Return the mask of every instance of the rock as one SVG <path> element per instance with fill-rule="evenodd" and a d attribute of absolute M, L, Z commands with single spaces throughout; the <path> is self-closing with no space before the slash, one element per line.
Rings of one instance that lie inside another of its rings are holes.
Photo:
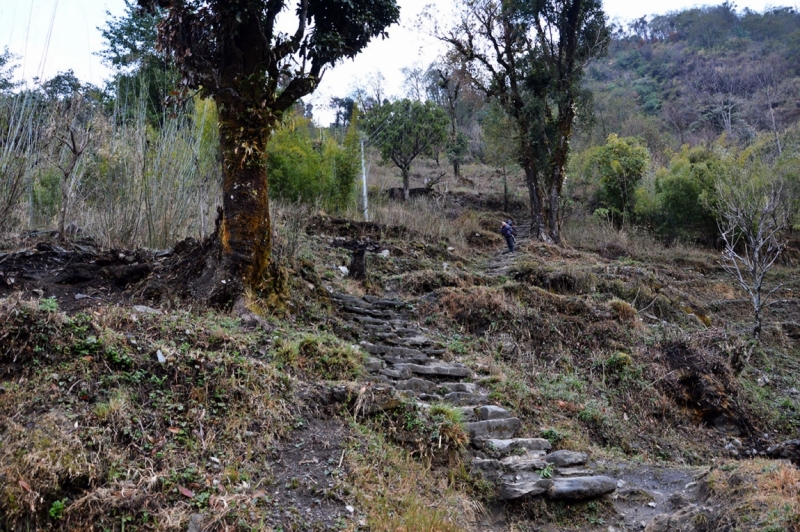
<path fill-rule="evenodd" d="M 503 466 L 506 472 L 513 473 L 517 473 L 525 471 L 531 472 L 544 469 L 547 465 L 547 464 L 543 456 L 534 451 L 533 453 L 520 456 L 510 456 L 503 458 L 500 462 Z"/>
<path fill-rule="evenodd" d="M 142 314 L 146 314 L 159 315 L 163 314 L 162 311 L 147 306 L 141 305 L 134 305 L 132 308 L 134 311 Z"/>
<path fill-rule="evenodd" d="M 158 362 L 162 364 L 166 362 L 166 358 L 165 357 L 160 349 L 158 349 L 156 353 L 156 355 Z"/>
<path fill-rule="evenodd" d="M 575 477 L 590 476 L 594 475 L 595 471 L 590 469 L 580 468 L 555 468 L 553 472 L 555 476 L 562 477 Z M 618 481 L 617 483 L 617 487 L 622 487 Z M 623 485 L 624 487 L 624 480 Z"/>
<path fill-rule="evenodd" d="M 204 523 L 205 517 L 201 514 L 192 514 L 189 520 L 187 528 L 187 532 L 201 532 Z"/>
<path fill-rule="evenodd" d="M 479 420 L 485 420 L 502 419 L 511 417 L 510 413 L 506 409 L 493 405 L 485 405 L 475 409 L 475 414 Z"/>
<path fill-rule="evenodd" d="M 390 254 L 390 250 L 386 249 L 383 249 L 378 255 L 382 257 L 383 258 L 389 258 Z"/>
<path fill-rule="evenodd" d="M 498 498 L 501 500 L 510 500 L 519 498 L 528 495 L 534 496 L 542 494 L 548 491 L 553 485 L 553 480 L 549 479 L 542 479 L 538 474 L 528 472 L 516 475 L 504 475 L 501 479 L 498 488 Z"/>
<path fill-rule="evenodd" d="M 444 400 L 449 403 L 458 406 L 482 404 L 488 400 L 488 396 L 478 394 L 462 392 L 452 392 L 444 395 Z"/>
<path fill-rule="evenodd" d="M 616 480 L 610 478 L 605 476 L 591 476 L 587 477 L 561 478 L 554 479 L 553 485 L 548 489 L 548 496 L 553 499 L 580 500 L 600 497 L 616 490 L 617 484 Z"/>
<path fill-rule="evenodd" d="M 471 422 L 478 421 L 475 415 L 475 411 L 473 407 L 456 407 L 455 410 L 459 412 L 461 416 L 461 420 L 464 422 Z"/>
<path fill-rule="evenodd" d="M 469 376 L 471 373 L 469 369 L 465 367 L 454 366 L 448 364 L 435 362 L 427 365 L 413 364 L 395 364 L 394 368 L 401 371 L 409 371 L 421 375 L 427 375 L 443 377 L 459 377 L 461 378 Z"/>
<path fill-rule="evenodd" d="M 420 392 L 430 394 L 436 390 L 437 386 L 434 382 L 418 378 L 415 377 L 404 381 L 397 382 L 395 386 L 396 389 L 409 391 Z"/>
<path fill-rule="evenodd" d="M 505 456 L 521 450 L 530 451 L 540 451 L 544 456 L 544 451 L 551 449 L 551 445 L 548 440 L 540 438 L 517 438 L 513 439 L 491 439 L 475 442 L 476 446 L 491 455 L 496 456 Z"/>
<path fill-rule="evenodd" d="M 411 378 L 411 373 L 408 371 L 403 369 L 399 370 L 395 369 L 383 369 L 379 371 L 379 373 L 388 377 L 399 380 L 405 380 Z"/>
<path fill-rule="evenodd" d="M 349 270 L 347 266 L 340 266 L 339 265 L 338 270 L 342 275 L 346 276 L 349 274 Z"/>
<path fill-rule="evenodd" d="M 503 419 L 498 419 L 481 421 L 466 423 L 465 427 L 472 440 L 480 440 L 496 438 L 512 438 L 521 427 L 523 423 L 517 418 L 507 418 Z"/>
<path fill-rule="evenodd" d="M 503 468 L 498 460 L 488 459 L 474 458 L 471 463 L 471 473 L 480 473 L 486 480 L 494 481 L 500 478 L 503 473 Z"/>
<path fill-rule="evenodd" d="M 383 361 L 375 357 L 369 356 L 364 363 L 364 367 L 367 372 L 375 372 L 380 371 L 383 367 Z"/>
<path fill-rule="evenodd" d="M 396 341 L 397 345 L 417 347 L 427 345 L 431 343 L 431 339 L 421 335 L 415 336 L 402 338 Z"/>
<path fill-rule="evenodd" d="M 585 465 L 588 459 L 588 455 L 585 453 L 566 450 L 559 450 L 547 455 L 547 462 L 557 467 L 567 467 Z"/>
<path fill-rule="evenodd" d="M 469 383 L 456 382 L 452 383 L 441 383 L 439 386 L 449 392 L 463 392 L 473 394 L 477 391 L 477 385 L 474 383 Z"/>

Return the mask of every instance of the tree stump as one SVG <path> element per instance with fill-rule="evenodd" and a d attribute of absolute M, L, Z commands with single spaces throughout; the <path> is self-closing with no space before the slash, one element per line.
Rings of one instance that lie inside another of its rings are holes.
<path fill-rule="evenodd" d="M 358 280 L 364 280 L 366 277 L 366 249 L 367 247 L 366 242 L 358 242 L 352 252 L 352 258 L 349 267 L 349 277 Z"/>

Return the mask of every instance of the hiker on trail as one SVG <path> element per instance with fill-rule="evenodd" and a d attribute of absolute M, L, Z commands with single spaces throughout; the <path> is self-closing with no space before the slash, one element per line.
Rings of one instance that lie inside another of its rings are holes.
<path fill-rule="evenodd" d="M 502 224 L 500 233 L 505 239 L 508 246 L 508 252 L 514 252 L 515 248 L 515 239 L 516 231 L 511 220 L 503 221 Z"/>

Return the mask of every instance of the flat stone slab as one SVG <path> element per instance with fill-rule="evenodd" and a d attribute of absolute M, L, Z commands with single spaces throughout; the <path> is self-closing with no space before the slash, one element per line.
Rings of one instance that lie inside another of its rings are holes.
<path fill-rule="evenodd" d="M 531 457 L 527 456 L 510 456 L 502 459 L 500 462 L 506 472 L 510 473 L 529 472 L 539 471 L 547 467 L 547 463 L 543 456 L 535 456 Z"/>
<path fill-rule="evenodd" d="M 504 475 L 500 480 L 498 487 L 498 498 L 501 500 L 511 500 L 526 496 L 531 496 L 540 495 L 548 491 L 553 486 L 553 480 L 549 479 L 542 479 L 537 473 L 523 473 L 516 475 Z"/>
<path fill-rule="evenodd" d="M 496 439 L 494 438 L 476 442 L 476 446 L 490 454 L 504 456 L 521 450 L 526 451 L 548 451 L 552 446 L 548 440 L 540 438 L 526 438 Z"/>
<path fill-rule="evenodd" d="M 586 464 L 588 460 L 588 455 L 585 453 L 566 450 L 558 450 L 547 455 L 547 462 L 557 467 L 567 467 L 580 466 Z"/>
<path fill-rule="evenodd" d="M 590 476 L 586 477 L 558 478 L 553 480 L 553 484 L 548 490 L 548 496 L 553 499 L 572 500 L 581 500 L 595 498 L 611 493 L 616 490 L 617 485 L 617 481 L 611 478 L 604 476 Z"/>
<path fill-rule="evenodd" d="M 384 365 L 383 361 L 375 357 L 369 356 L 364 363 L 364 367 L 367 372 L 376 372 L 382 370 Z"/>
<path fill-rule="evenodd" d="M 345 311 L 350 313 L 373 317 L 375 318 L 390 319 L 396 317 L 393 313 L 382 310 L 374 310 L 358 306 L 344 304 L 341 308 Z"/>
<path fill-rule="evenodd" d="M 406 346 L 418 347 L 427 345 L 432 343 L 430 339 L 422 335 L 417 336 L 405 337 L 395 340 L 395 343 L 399 345 Z"/>
<path fill-rule="evenodd" d="M 420 392 L 429 394 L 434 392 L 438 387 L 436 383 L 415 377 L 404 381 L 400 381 L 395 384 L 395 388 L 398 390 Z"/>
<path fill-rule="evenodd" d="M 385 355 L 382 357 L 387 363 L 394 364 L 404 364 L 411 363 L 424 365 L 435 361 L 420 352 L 418 355 L 403 356 Z"/>
<path fill-rule="evenodd" d="M 443 363 L 432 363 L 427 365 L 413 364 L 395 364 L 395 369 L 400 370 L 406 370 L 419 375 L 427 375 L 445 377 L 454 377 L 461 378 L 469 376 L 471 372 L 468 368 L 464 367 L 454 366 Z"/>
<path fill-rule="evenodd" d="M 475 415 L 480 420 L 485 420 L 502 419 L 512 417 L 510 413 L 506 409 L 493 405 L 485 405 L 475 409 Z"/>
<path fill-rule="evenodd" d="M 553 472 L 554 476 L 559 477 L 575 477 L 592 476 L 596 473 L 594 470 L 585 468 L 555 468 Z"/>
<path fill-rule="evenodd" d="M 520 418 L 513 418 L 497 419 L 465 423 L 465 427 L 472 440 L 480 440 L 496 438 L 509 438 L 513 437 L 522 425 Z"/>
<path fill-rule="evenodd" d="M 407 371 L 394 369 L 382 369 L 379 373 L 388 377 L 399 380 L 406 380 L 412 377 L 411 373 Z"/>
<path fill-rule="evenodd" d="M 455 382 L 451 383 L 450 382 L 446 383 L 441 383 L 439 386 L 449 392 L 463 392 L 473 394 L 477 391 L 477 384 L 473 383 L 461 382 Z"/>
<path fill-rule="evenodd" d="M 475 413 L 475 409 L 471 407 L 456 407 L 456 410 L 460 412 L 462 421 L 467 422 L 472 422 L 477 420 Z"/>
<path fill-rule="evenodd" d="M 361 342 L 360 345 L 366 351 L 371 354 L 393 356 L 402 358 L 421 357 L 428 359 L 426 354 L 419 350 L 396 346 L 391 346 L 374 344 L 367 342 Z"/>
<path fill-rule="evenodd" d="M 474 458 L 471 463 L 471 467 L 470 471 L 474 474 L 479 472 L 486 480 L 496 481 L 503 475 L 503 468 L 499 461 L 494 459 L 488 459 Z"/>
<path fill-rule="evenodd" d="M 452 392 L 444 395 L 444 400 L 449 403 L 457 406 L 478 405 L 485 403 L 488 400 L 488 396 L 479 394 L 460 392 Z"/>

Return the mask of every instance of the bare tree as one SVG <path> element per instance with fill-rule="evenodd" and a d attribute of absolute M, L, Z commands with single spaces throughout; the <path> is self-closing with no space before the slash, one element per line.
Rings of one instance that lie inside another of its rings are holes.
<path fill-rule="evenodd" d="M 785 183 L 781 180 L 775 180 L 765 184 L 739 170 L 733 179 L 717 181 L 719 228 L 724 244 L 722 267 L 735 278 L 751 299 L 755 323 L 753 333 L 758 340 L 762 329 L 762 311 L 770 304 L 769 299 L 783 287 L 779 284 L 769 289 L 766 285 L 766 276 L 775 264 L 785 245 L 783 234 L 788 225 L 789 211 L 785 193 Z"/>
<path fill-rule="evenodd" d="M 90 124 L 84 115 L 88 107 L 83 96 L 77 95 L 70 99 L 58 102 L 55 109 L 54 132 L 53 137 L 59 144 L 53 164 L 58 168 L 62 175 L 61 182 L 61 203 L 58 219 L 58 230 L 61 241 L 66 240 L 65 227 L 67 215 L 72 204 L 83 172 L 78 165 L 91 140 Z"/>

